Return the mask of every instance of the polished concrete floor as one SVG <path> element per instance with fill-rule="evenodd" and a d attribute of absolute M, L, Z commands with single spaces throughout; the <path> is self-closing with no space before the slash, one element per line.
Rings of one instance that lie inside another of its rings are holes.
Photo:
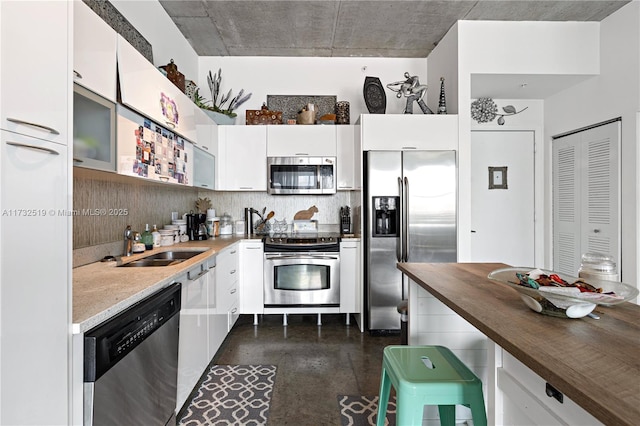
<path fill-rule="evenodd" d="M 269 418 L 269 426 L 292 425 L 304 426 L 341 425 L 337 399 L 337 395 L 364 395 L 373 396 L 378 395 L 383 347 L 400 343 L 400 335 L 372 336 L 367 332 L 361 333 L 351 316 L 351 325 L 346 325 L 345 315 L 322 314 L 322 325 L 317 326 L 317 315 L 297 315 L 288 315 L 288 326 L 283 326 L 283 315 L 261 315 L 257 326 L 253 326 L 253 316 L 241 316 L 212 361 L 216 364 L 271 364 L 277 366 L 276 380 L 271 403 Z"/>

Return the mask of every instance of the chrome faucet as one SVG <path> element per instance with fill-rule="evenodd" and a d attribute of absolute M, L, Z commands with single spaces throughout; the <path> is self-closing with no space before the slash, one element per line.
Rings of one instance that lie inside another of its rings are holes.
<path fill-rule="evenodd" d="M 133 239 L 131 227 L 130 225 L 127 225 L 124 232 L 124 245 L 123 256 L 131 256 L 133 253 Z"/>

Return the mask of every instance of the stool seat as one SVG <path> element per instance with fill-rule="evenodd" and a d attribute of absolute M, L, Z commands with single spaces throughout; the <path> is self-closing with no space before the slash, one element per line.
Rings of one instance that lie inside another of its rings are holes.
<path fill-rule="evenodd" d="M 481 380 L 464 365 L 448 348 L 441 346 L 388 346 L 384 349 L 377 422 L 378 426 L 384 425 L 391 384 L 396 389 L 397 415 L 397 424 L 402 426 L 421 425 L 424 405 L 438 405 L 441 425 L 455 425 L 455 405 L 464 405 L 470 408 L 475 426 L 486 426 L 486 415 Z"/>

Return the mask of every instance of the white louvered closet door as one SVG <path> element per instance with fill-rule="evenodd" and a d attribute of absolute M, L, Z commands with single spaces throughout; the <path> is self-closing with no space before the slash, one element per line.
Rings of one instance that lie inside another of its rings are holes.
<path fill-rule="evenodd" d="M 620 255 L 620 189 L 619 144 L 620 122 L 616 121 L 553 140 L 553 178 L 554 244 L 554 270 L 577 276 L 582 254 L 588 252 L 602 253 L 613 256 L 621 272 Z"/>

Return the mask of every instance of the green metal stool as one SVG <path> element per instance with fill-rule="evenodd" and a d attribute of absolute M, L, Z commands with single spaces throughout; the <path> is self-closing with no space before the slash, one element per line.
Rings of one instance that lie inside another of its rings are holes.
<path fill-rule="evenodd" d="M 487 422 L 481 381 L 446 347 L 438 346 L 388 346 L 384 349 L 377 421 L 377 426 L 384 426 L 391 385 L 396 389 L 397 411 L 396 422 L 399 426 L 422 425 L 424 405 L 438 405 L 441 425 L 455 425 L 455 405 L 459 404 L 471 408 L 474 426 L 486 426 Z"/>

